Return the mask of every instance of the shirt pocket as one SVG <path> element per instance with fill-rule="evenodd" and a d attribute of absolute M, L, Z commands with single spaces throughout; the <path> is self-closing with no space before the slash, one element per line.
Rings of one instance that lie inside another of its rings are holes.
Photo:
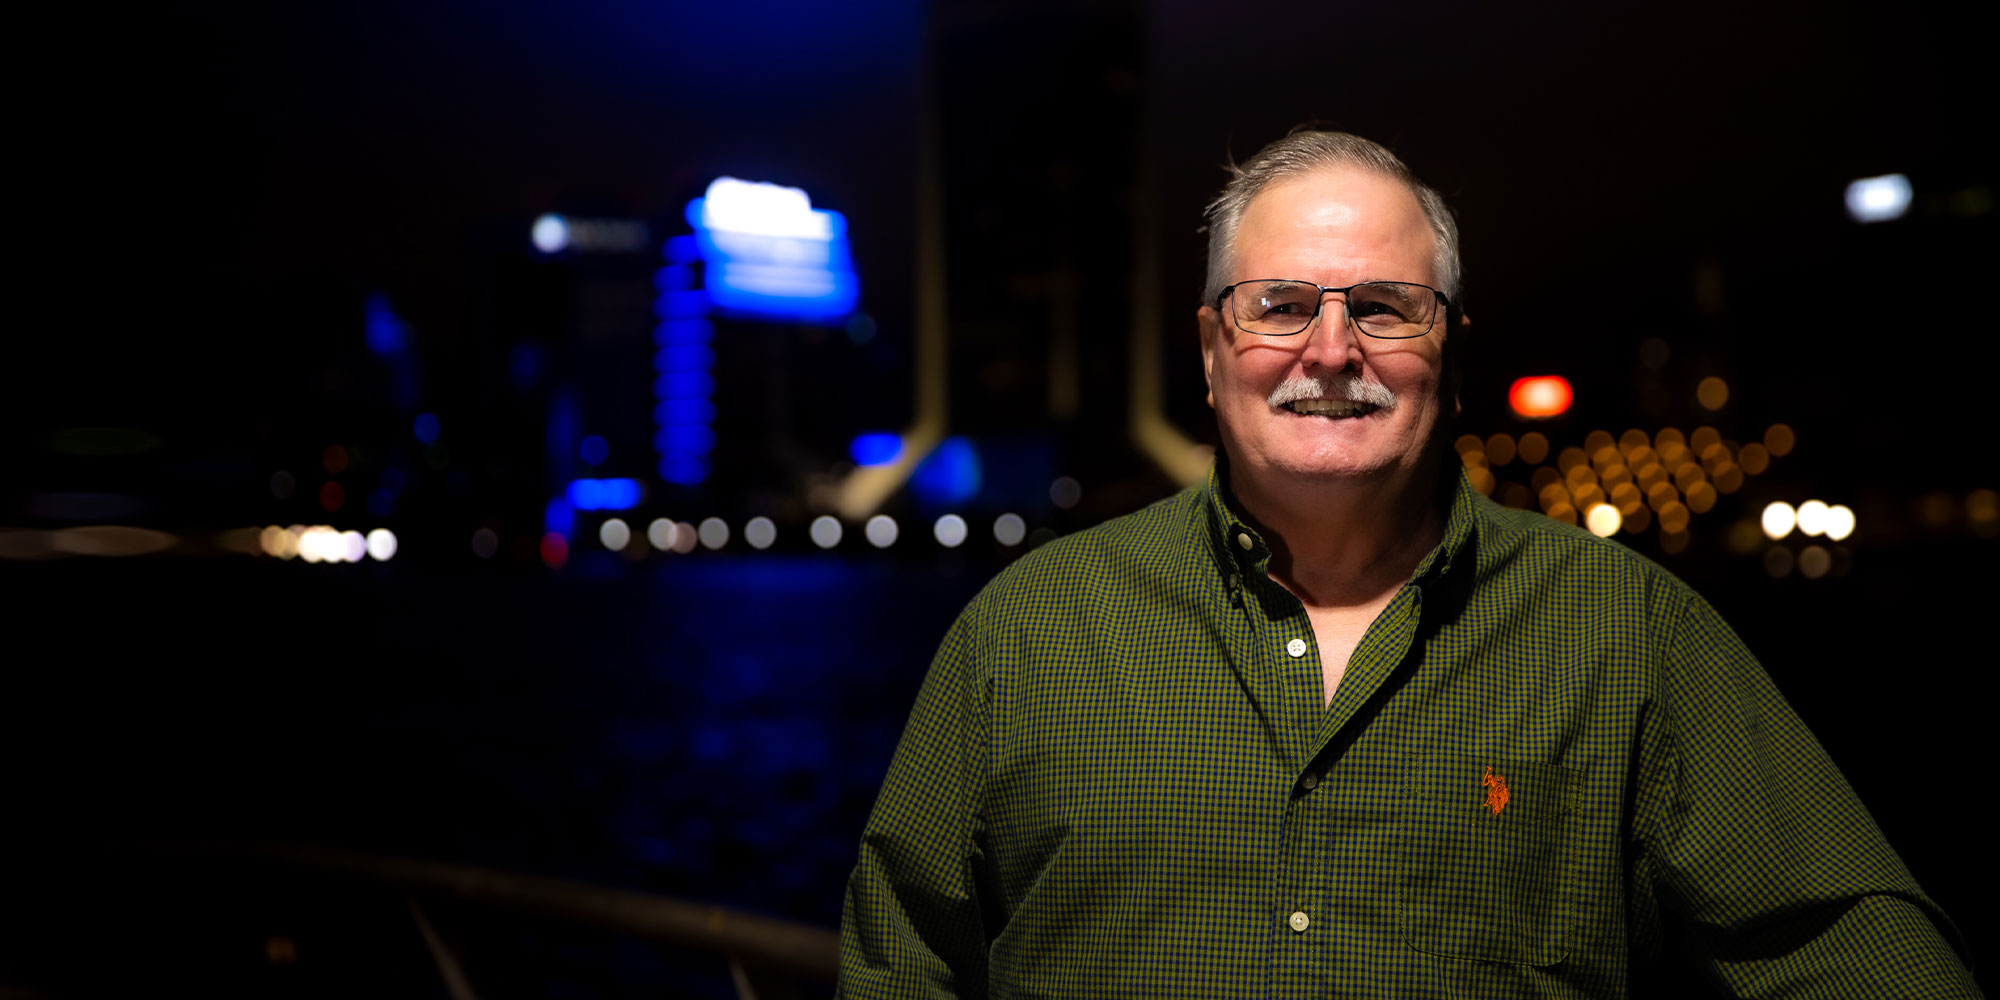
<path fill-rule="evenodd" d="M 1553 965 L 1565 956 L 1571 916 L 1574 860 L 1569 834 L 1576 773 L 1560 765 L 1461 755 L 1425 755 L 1405 767 L 1399 833 L 1399 916 L 1405 941 L 1419 951 L 1447 957 L 1540 966 Z"/>

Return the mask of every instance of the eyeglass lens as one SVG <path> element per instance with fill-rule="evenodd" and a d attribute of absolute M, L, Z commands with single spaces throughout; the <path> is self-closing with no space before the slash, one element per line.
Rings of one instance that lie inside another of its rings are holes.
<path fill-rule="evenodd" d="M 1436 293 L 1426 286 L 1397 282 L 1371 282 L 1355 286 L 1346 293 L 1348 316 L 1363 333 L 1380 338 L 1397 339 L 1421 336 L 1430 330 L 1437 303 Z M 1253 281 L 1237 286 L 1232 294 L 1237 324 L 1246 331 L 1268 335 L 1291 335 L 1305 330 L 1320 307 L 1321 289 L 1310 283 L 1286 281 Z"/>

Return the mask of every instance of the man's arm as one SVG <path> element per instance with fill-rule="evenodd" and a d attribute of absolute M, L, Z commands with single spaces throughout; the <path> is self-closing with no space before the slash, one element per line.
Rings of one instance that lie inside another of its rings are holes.
<path fill-rule="evenodd" d="M 1823 749 L 1779 694 L 1766 673 L 1708 603 L 1693 597 L 1668 642 L 1658 689 L 1663 722 L 1647 754 L 1647 779 L 1635 820 L 1641 843 L 1637 875 L 1656 894 L 1660 918 L 1684 923 L 1686 949 L 1708 977 L 1736 997 L 1977 997 L 1961 938 L 1940 909 L 1923 893 Z"/>
<path fill-rule="evenodd" d="M 975 601 L 949 631 L 924 682 L 863 835 L 859 861 L 850 878 L 842 916 L 840 998 L 985 997 L 987 942 L 976 888 L 977 816 L 985 782 L 988 705 L 986 683 L 979 666 L 985 639 L 980 623 L 981 601 Z"/>

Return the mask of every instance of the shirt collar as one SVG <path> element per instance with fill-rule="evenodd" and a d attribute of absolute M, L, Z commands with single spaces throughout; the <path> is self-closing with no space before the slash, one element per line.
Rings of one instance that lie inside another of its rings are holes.
<path fill-rule="evenodd" d="M 1218 450 L 1204 489 L 1206 543 L 1216 560 L 1218 571 L 1233 585 L 1243 577 L 1267 574 L 1270 550 L 1260 534 L 1237 516 L 1228 502 L 1228 469 L 1225 456 Z M 1448 484 L 1443 485 L 1451 500 L 1441 541 L 1418 563 L 1410 582 L 1421 584 L 1432 578 L 1448 575 L 1455 566 L 1471 566 L 1477 551 L 1478 495 L 1464 475 L 1463 468 L 1454 463 Z"/>

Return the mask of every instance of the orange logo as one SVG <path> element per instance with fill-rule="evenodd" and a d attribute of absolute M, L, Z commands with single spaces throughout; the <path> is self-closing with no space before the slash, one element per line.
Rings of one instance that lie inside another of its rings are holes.
<path fill-rule="evenodd" d="M 1488 764 L 1482 782 L 1487 789 L 1485 805 L 1496 817 L 1506 806 L 1510 798 L 1510 794 L 1503 776 L 1494 774 Z"/>

